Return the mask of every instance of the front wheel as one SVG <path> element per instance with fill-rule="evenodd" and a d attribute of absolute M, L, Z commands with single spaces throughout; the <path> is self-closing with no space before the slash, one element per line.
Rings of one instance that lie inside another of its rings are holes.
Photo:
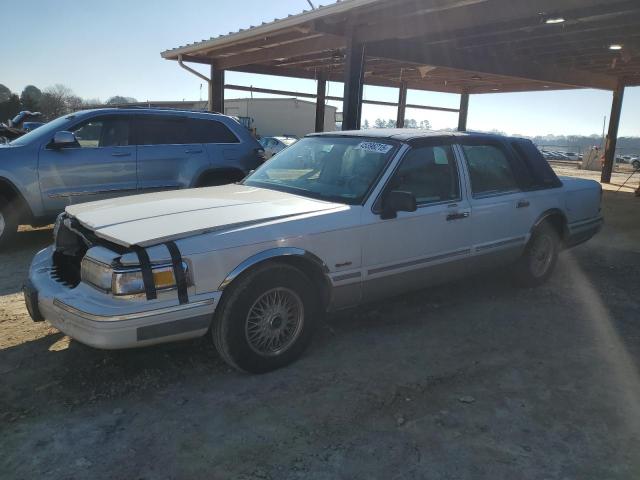
<path fill-rule="evenodd" d="M 535 230 L 522 256 L 517 262 L 515 272 L 516 279 L 521 286 L 532 287 L 540 285 L 546 282 L 552 274 L 556 264 L 558 256 L 560 242 L 557 233 L 554 228 L 546 222 Z"/>
<path fill-rule="evenodd" d="M 304 351 L 310 343 L 320 312 L 319 299 L 311 281 L 304 273 L 293 267 L 282 264 L 266 264 L 249 273 L 230 286 L 216 314 L 212 328 L 212 337 L 217 350 L 226 362 L 237 369 L 252 373 L 263 373 L 280 368 L 296 360 Z"/>

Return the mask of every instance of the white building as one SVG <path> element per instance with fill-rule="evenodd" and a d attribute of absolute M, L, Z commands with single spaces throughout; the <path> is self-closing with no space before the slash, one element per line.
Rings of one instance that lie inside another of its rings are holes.
<path fill-rule="evenodd" d="M 248 118 L 250 128 L 255 128 L 257 135 L 262 136 L 280 136 L 287 135 L 301 137 L 315 130 L 315 112 L 316 106 L 315 102 L 292 98 L 245 98 L 243 99 L 225 99 L 225 114 L 245 119 Z M 336 107 L 325 105 L 325 114 L 324 131 L 334 131 L 336 127 Z"/>

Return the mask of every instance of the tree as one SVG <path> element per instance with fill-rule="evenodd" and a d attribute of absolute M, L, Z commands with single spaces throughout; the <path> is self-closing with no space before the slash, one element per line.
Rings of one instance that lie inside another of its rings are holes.
<path fill-rule="evenodd" d="M 419 128 L 422 129 L 429 130 L 431 129 L 431 125 L 429 120 L 422 120 L 419 125 Z"/>
<path fill-rule="evenodd" d="M 107 105 L 115 105 L 133 103 L 137 102 L 136 98 L 130 97 L 121 96 L 115 95 L 117 96 L 110 97 L 106 102 Z"/>
<path fill-rule="evenodd" d="M 368 129 L 370 128 L 370 124 L 368 120 L 369 119 L 365 119 L 363 126 L 364 129 Z"/>
<path fill-rule="evenodd" d="M 12 93 L 10 93 L 6 100 L 0 102 L 0 122 L 6 122 L 11 119 L 20 112 L 21 108 L 20 100 L 18 96 Z"/>
<path fill-rule="evenodd" d="M 70 113 L 83 107 L 82 99 L 74 94 L 70 88 L 60 84 L 45 89 L 40 100 L 40 111 L 47 120 L 51 120 L 60 116 Z"/>
<path fill-rule="evenodd" d="M 385 120 L 379 118 L 374 121 L 374 128 L 386 128 L 387 125 Z"/>
<path fill-rule="evenodd" d="M 23 90 L 20 97 L 20 100 L 23 110 L 27 110 L 33 112 L 39 111 L 39 103 L 42 96 L 42 92 L 36 87 L 32 85 L 27 85 Z"/>
<path fill-rule="evenodd" d="M 11 90 L 9 88 L 2 84 L 0 84 L 0 103 L 8 101 L 12 94 Z"/>

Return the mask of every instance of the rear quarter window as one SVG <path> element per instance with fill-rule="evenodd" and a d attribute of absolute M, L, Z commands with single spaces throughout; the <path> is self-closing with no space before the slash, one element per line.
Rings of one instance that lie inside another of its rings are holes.
<path fill-rule="evenodd" d="M 213 120 L 197 119 L 187 119 L 187 135 L 188 143 L 204 143 L 208 144 L 227 143 L 239 143 L 238 137 L 225 125 L 221 122 Z"/>

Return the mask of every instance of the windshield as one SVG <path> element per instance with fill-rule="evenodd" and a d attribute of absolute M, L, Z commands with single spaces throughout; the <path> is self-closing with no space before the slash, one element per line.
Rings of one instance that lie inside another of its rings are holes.
<path fill-rule="evenodd" d="M 360 204 L 386 166 L 396 149 L 396 144 L 386 140 L 375 139 L 321 136 L 304 138 L 281 152 L 263 165 L 244 181 L 245 185 L 279 190 L 306 196 L 349 204 Z"/>
<path fill-rule="evenodd" d="M 27 145 L 32 141 L 42 137 L 53 136 L 57 131 L 64 130 L 64 127 L 68 125 L 70 119 L 74 119 L 74 115 L 65 115 L 43 125 L 10 142 L 11 145 Z"/>

